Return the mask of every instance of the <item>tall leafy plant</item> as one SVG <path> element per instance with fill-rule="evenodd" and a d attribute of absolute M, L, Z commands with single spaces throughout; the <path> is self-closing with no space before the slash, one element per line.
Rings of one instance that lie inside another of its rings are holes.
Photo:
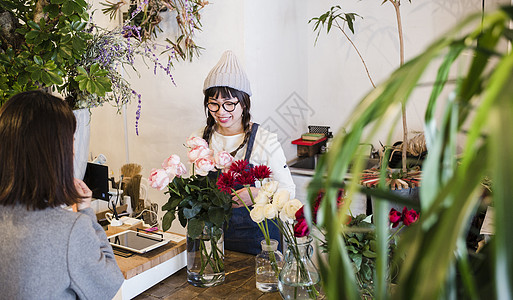
<path fill-rule="evenodd" d="M 89 17 L 87 10 L 88 6 L 87 2 L 83 0 L 70 1 L 66 0 L 35 0 L 9 1 L 1 0 L 0 5 L 1 22 L 0 41 L 0 104 L 16 93 L 41 87 L 60 86 L 63 90 L 68 82 L 65 78 L 72 68 L 76 68 L 75 63 L 84 54 L 87 41 L 91 39 L 91 34 L 83 30 L 87 24 Z"/>
<path fill-rule="evenodd" d="M 508 250 L 513 248 L 513 219 L 508 215 L 513 209 L 511 180 L 513 173 L 511 154 L 513 150 L 513 96 L 513 55 L 504 45 L 511 42 L 512 32 L 507 26 L 513 18 L 513 7 L 505 7 L 483 17 L 476 15 L 467 18 L 428 47 L 422 54 L 407 62 L 392 74 L 389 79 L 365 96 L 356 108 L 345 126 L 347 133 L 336 135 L 331 150 L 321 159 L 309 189 L 310 206 L 320 186 L 326 193 L 317 216 L 317 223 L 325 228 L 329 249 L 328 261 L 320 260 L 324 288 L 329 299 L 356 299 L 360 298 L 342 234 L 342 224 L 348 208 L 337 209 L 336 194 L 341 185 L 346 188 L 349 198 L 361 189 L 357 175 L 343 186 L 349 165 L 353 163 L 352 174 L 359 174 L 363 167 L 363 160 L 357 153 L 358 144 L 372 141 L 378 130 L 390 117 L 397 116 L 398 108 L 408 102 L 421 77 L 426 78 L 425 72 L 428 67 L 439 65 L 425 113 L 425 134 L 429 152 L 424 164 L 420 193 L 422 212 L 421 221 L 403 234 L 394 259 L 403 259 L 394 291 L 394 299 L 445 299 L 458 296 L 469 299 L 479 299 L 476 276 L 469 265 L 470 257 L 465 247 L 464 239 L 473 213 L 476 208 L 482 180 L 489 176 L 492 180 L 492 199 L 496 208 L 494 246 L 489 257 L 494 273 L 486 279 L 493 285 L 492 298 L 509 299 L 513 293 L 513 254 Z M 386 266 L 388 251 L 382 246 L 377 248 L 378 264 L 374 280 L 377 299 L 387 299 L 389 295 L 386 269 L 378 265 Z M 389 235 L 385 209 L 378 209 L 375 214 L 377 239 Z M 379 196 L 378 205 L 385 199 L 402 202 L 383 190 L 363 190 Z M 458 135 L 465 136 L 461 154 L 456 150 Z M 444 110 L 441 120 L 434 117 L 437 110 Z M 454 80 L 448 76 L 455 73 L 459 76 Z M 470 62 L 461 59 L 463 52 Z M 386 174 L 383 167 L 381 181 Z M 478 284 L 484 286 L 486 281 Z"/>

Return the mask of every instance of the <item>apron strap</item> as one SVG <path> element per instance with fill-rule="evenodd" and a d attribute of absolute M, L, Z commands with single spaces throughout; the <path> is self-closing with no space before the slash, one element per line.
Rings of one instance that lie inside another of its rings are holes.
<path fill-rule="evenodd" d="M 248 161 L 248 163 L 252 152 L 254 143 L 259 125 L 258 123 L 253 123 L 251 130 L 251 133 L 247 146 L 244 160 Z"/>

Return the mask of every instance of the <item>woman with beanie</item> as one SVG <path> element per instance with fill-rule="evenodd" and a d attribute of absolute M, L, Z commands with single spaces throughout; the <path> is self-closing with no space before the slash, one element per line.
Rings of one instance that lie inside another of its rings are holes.
<path fill-rule="evenodd" d="M 279 183 L 279 189 L 287 189 L 293 198 L 295 193 L 295 185 L 286 162 L 285 156 L 276 134 L 259 127 L 259 124 L 251 122 L 250 109 L 251 105 L 250 96 L 252 95 L 249 81 L 235 54 L 231 51 L 226 51 L 218 62 L 209 73 L 204 82 L 204 106 L 207 118 L 205 127 L 191 136 L 203 137 L 209 144 L 209 147 L 216 152 L 227 151 L 237 160 L 246 160 L 253 165 L 266 165 L 272 170 L 272 179 Z M 239 203 L 234 206 L 232 217 L 225 231 L 225 249 L 253 254 L 257 254 L 261 252 L 260 242 L 264 237 L 256 223 L 252 221 L 247 210 L 236 195 L 232 198 Z M 247 206 L 253 206 L 250 197 L 246 189 L 241 188 L 237 192 Z M 280 233 L 277 227 L 273 225 L 269 228 L 271 237 L 281 243 Z M 258 192 L 258 188 L 252 187 L 252 192 L 255 197 Z"/>
<path fill-rule="evenodd" d="M 42 91 L 29 91 L 13 96 L 0 109 L 0 198 L 0 299 L 113 299 L 124 280 L 104 231 L 98 223 L 90 205 L 92 192 L 82 181 L 73 178 L 73 139 L 76 123 L 74 114 L 63 100 Z M 78 212 L 68 210 L 62 207 L 76 205 Z"/>

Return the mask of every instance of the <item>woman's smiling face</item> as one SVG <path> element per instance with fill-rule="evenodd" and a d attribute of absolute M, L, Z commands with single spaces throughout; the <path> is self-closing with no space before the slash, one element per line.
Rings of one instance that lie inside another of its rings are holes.
<path fill-rule="evenodd" d="M 224 98 L 219 94 L 214 97 L 210 97 L 208 100 L 208 108 L 210 113 L 215 120 L 217 125 L 217 131 L 222 134 L 227 135 L 232 135 L 242 133 L 244 132 L 243 128 L 242 119 L 243 110 L 238 98 L 234 97 L 228 97 Z"/>

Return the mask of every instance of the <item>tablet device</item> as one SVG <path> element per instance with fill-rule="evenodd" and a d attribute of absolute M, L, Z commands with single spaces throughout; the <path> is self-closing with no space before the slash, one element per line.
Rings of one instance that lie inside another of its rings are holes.
<path fill-rule="evenodd" d="M 130 230 L 127 230 L 108 237 L 109 242 L 112 246 L 139 253 L 145 253 L 156 248 L 168 243 L 168 240 L 163 239 L 161 235 L 151 233 L 147 233 Z"/>

